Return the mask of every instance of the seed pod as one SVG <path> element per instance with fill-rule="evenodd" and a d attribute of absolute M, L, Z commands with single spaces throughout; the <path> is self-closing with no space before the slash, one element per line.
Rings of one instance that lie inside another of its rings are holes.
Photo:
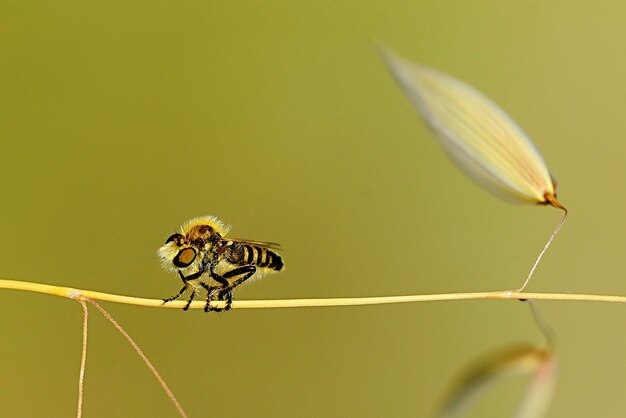
<path fill-rule="evenodd" d="M 519 375 L 529 375 L 530 379 L 523 398 L 519 404 L 514 418 L 538 418 L 546 416 L 549 407 L 551 402 L 557 377 L 557 361 L 551 349 L 528 346 L 516 346 L 496 351 L 479 361 L 472 364 L 459 381 L 442 406 L 441 416 L 448 418 L 465 416 L 479 395 L 491 385 L 507 377 Z"/>
<path fill-rule="evenodd" d="M 499 197 L 512 202 L 550 205 L 563 210 L 564 214 L 535 262 L 523 284 L 517 291 L 521 292 L 529 282 L 544 254 L 560 230 L 567 216 L 567 210 L 556 198 L 556 183 L 539 151 L 516 123 L 492 101 L 470 85 L 431 68 L 408 61 L 385 48 L 381 47 L 383 57 L 388 67 L 409 99 L 417 108 L 444 148 L 461 169 L 478 184 Z"/>
<path fill-rule="evenodd" d="M 540 153 L 520 127 L 502 110 L 488 98 L 471 86 L 450 76 L 428 67 L 411 62 L 382 47 L 382 54 L 390 70 L 404 91 L 436 135 L 446 151 L 464 172 L 477 183 L 497 196 L 513 202 L 524 203 L 546 204 L 565 209 L 556 198 L 556 184 Z"/>

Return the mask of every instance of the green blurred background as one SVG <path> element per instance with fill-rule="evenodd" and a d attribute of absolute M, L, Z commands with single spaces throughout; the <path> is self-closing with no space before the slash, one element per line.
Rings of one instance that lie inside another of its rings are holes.
<path fill-rule="evenodd" d="M 240 289 L 236 297 L 246 299 L 366 296 L 507 289 L 519 286 L 561 214 L 555 209 L 508 205 L 476 187 L 451 164 L 382 65 L 373 45 L 380 40 L 408 58 L 434 66 L 474 85 L 506 109 L 529 133 L 560 180 L 560 196 L 572 216 L 541 265 L 529 290 L 625 294 L 622 242 L 626 227 L 620 216 L 626 202 L 622 193 L 626 95 L 624 47 L 626 2 L 525 2 L 347 1 L 325 2 L 7 1 L 0 3 L 0 183 L 3 199 L 0 229 L 1 277 L 153 298 L 169 297 L 180 288 L 180 280 L 160 268 L 154 251 L 185 219 L 213 213 L 234 226 L 232 235 L 282 243 L 288 271 Z M 370 307 L 242 310 L 219 315 L 102 303 L 141 345 L 191 416 L 260 417 L 421 417 L 430 416 L 464 365 L 488 351 L 518 342 L 543 343 L 525 304 L 508 301 L 469 301 Z M 75 414 L 81 331 L 81 306 L 58 297 L 0 290 L 2 342 L 0 346 L 0 417 L 63 417 Z M 623 305 L 548 302 L 540 304 L 546 320 L 557 330 L 561 372 L 550 417 L 622 416 L 626 408 Z M 92 308 L 84 408 L 85 417 L 169 417 L 176 413 L 148 370 L 119 334 Z M 472 417 L 509 416 L 522 393 L 523 379 L 505 384 L 482 399 Z"/>

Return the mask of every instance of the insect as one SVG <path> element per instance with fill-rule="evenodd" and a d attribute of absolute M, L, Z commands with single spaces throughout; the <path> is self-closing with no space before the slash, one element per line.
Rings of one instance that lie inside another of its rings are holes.
<path fill-rule="evenodd" d="M 275 251 L 280 249 L 279 244 L 235 238 L 224 238 L 230 228 L 215 216 L 193 218 L 183 225 L 180 233 L 175 233 L 168 238 L 163 246 L 159 248 L 158 253 L 164 268 L 178 273 L 184 284 L 178 294 L 162 300 L 166 303 L 179 299 L 188 289 L 191 291 L 189 300 L 183 309 L 187 310 L 197 294 L 203 290 L 207 291 L 205 312 L 229 310 L 232 304 L 232 290 L 249 279 L 257 279 L 267 273 L 281 271 L 283 267 L 283 259 Z M 212 307 L 210 301 L 227 301 L 224 309 Z"/>

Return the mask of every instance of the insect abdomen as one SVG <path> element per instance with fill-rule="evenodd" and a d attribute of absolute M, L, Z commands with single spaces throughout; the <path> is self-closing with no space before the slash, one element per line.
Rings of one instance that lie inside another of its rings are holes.
<path fill-rule="evenodd" d="M 243 244 L 238 251 L 231 253 L 229 261 L 242 265 L 253 265 L 279 271 L 283 269 L 283 262 L 281 256 L 274 252 L 266 248 L 249 244 Z"/>
<path fill-rule="evenodd" d="M 267 267 L 276 271 L 278 271 L 282 270 L 283 266 L 283 262 L 281 256 L 276 253 L 272 252 L 271 250 L 263 249 L 267 254 L 266 257 L 266 261 Z"/>

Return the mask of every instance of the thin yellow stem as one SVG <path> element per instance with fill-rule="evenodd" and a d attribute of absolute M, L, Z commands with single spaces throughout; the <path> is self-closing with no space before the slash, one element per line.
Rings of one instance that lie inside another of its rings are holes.
<path fill-rule="evenodd" d="M 533 276 L 535 271 L 544 255 L 560 231 L 564 224 L 567 218 L 568 214 L 568 210 L 557 200 L 555 196 L 551 195 L 546 195 L 546 198 L 549 204 L 564 211 L 564 213 L 561 219 L 553 231 L 550 237 L 544 246 L 542 250 L 536 259 L 533 265 L 522 286 L 515 291 L 522 292 L 526 287 L 529 283 Z"/>
<path fill-rule="evenodd" d="M 389 304 L 419 302 L 463 300 L 490 299 L 520 299 L 601 302 L 626 303 L 626 296 L 562 293 L 526 293 L 525 292 L 507 291 L 460 293 L 430 294 L 398 296 L 304 299 L 264 300 L 237 300 L 233 302 L 232 307 L 238 309 L 313 307 L 348 306 Z M 186 305 L 186 301 L 174 301 L 166 304 L 160 299 L 147 299 L 79 289 L 20 281 L 0 279 L 0 289 L 13 289 L 47 294 L 75 299 L 81 297 L 95 300 L 150 307 L 175 308 L 181 308 Z M 196 301 L 189 306 L 193 309 L 204 309 L 205 301 Z M 212 306 L 223 309 L 225 302 L 221 301 L 213 301 Z"/>
<path fill-rule="evenodd" d="M 184 410 L 171 390 L 164 380 L 142 350 L 132 338 L 110 314 L 96 302 L 91 299 L 81 297 L 79 300 L 88 302 L 95 306 L 102 314 L 123 336 L 129 343 L 147 366 L 157 380 L 176 409 L 179 415 L 184 418 L 188 417 Z"/>
<path fill-rule="evenodd" d="M 84 379 L 86 362 L 87 350 L 88 322 L 88 311 L 86 303 L 84 300 L 78 300 L 82 307 L 83 311 L 82 343 L 81 358 L 79 376 L 78 406 L 77 407 L 77 418 L 82 418 L 82 409 L 84 394 Z"/>

